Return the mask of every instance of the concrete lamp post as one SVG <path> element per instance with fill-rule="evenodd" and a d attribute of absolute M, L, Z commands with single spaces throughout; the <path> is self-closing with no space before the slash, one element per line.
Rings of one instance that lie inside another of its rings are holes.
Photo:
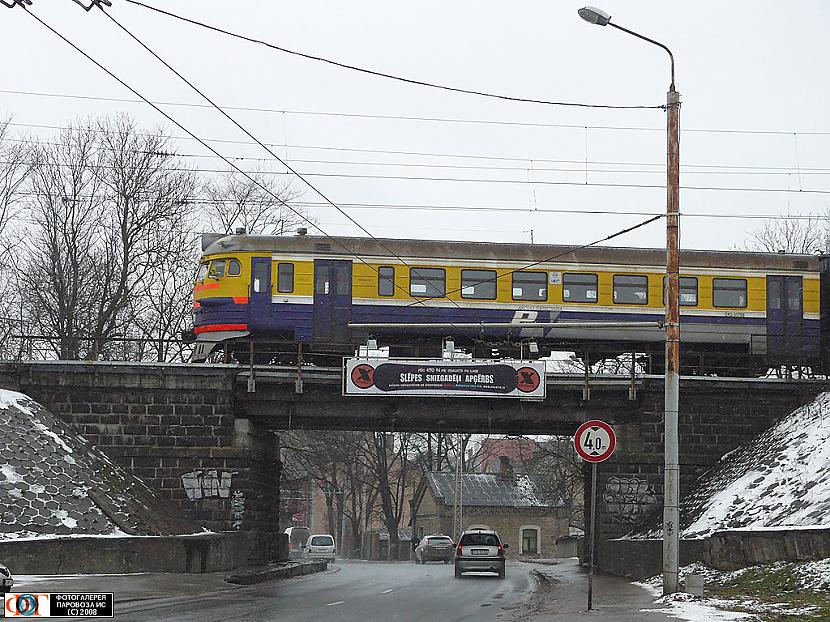
<path fill-rule="evenodd" d="M 665 409 L 664 521 L 663 526 L 663 594 L 669 594 L 678 591 L 679 557 L 679 457 L 678 418 L 680 354 L 679 247 L 679 119 L 680 97 L 675 88 L 675 73 L 673 56 L 668 47 L 661 43 L 613 23 L 609 14 L 591 6 L 578 9 L 580 17 L 591 24 L 612 27 L 662 48 L 669 56 L 671 63 L 671 82 L 667 96 L 667 193 L 666 270 Z"/>

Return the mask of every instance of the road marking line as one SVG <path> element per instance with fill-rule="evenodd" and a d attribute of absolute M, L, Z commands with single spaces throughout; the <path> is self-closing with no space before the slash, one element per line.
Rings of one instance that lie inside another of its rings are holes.
<path fill-rule="evenodd" d="M 382 592 L 382 594 L 386 594 L 391 592 L 394 590 L 391 588 L 389 589 L 388 589 Z"/>
<path fill-rule="evenodd" d="M 335 602 L 329 603 L 325 606 L 332 606 L 342 604 L 344 604 L 345 601 L 337 601 Z"/>

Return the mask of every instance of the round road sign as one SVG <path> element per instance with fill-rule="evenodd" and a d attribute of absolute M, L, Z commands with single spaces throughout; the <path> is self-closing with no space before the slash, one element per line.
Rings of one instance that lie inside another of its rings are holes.
<path fill-rule="evenodd" d="M 360 389 L 366 389 L 370 387 L 374 384 L 374 369 L 371 365 L 363 363 L 354 367 L 351 373 L 351 379 L 353 384 Z"/>
<path fill-rule="evenodd" d="M 533 392 L 539 387 L 541 380 L 539 373 L 533 367 L 523 367 L 517 370 L 517 389 L 522 392 L 527 393 Z"/>
<path fill-rule="evenodd" d="M 616 444 L 616 438 L 613 430 L 609 424 L 599 420 L 590 420 L 580 426 L 574 436 L 574 442 L 576 451 L 583 460 L 594 463 L 601 462 L 609 458 L 614 452 Z"/>

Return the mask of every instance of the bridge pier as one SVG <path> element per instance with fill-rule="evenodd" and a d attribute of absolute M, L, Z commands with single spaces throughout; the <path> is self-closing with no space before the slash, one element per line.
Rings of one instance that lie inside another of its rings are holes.
<path fill-rule="evenodd" d="M 237 368 L 225 366 L 159 365 L 70 362 L 46 362 L 42 363 L 0 364 L 0 386 L 27 394 L 60 417 L 117 464 L 131 471 L 161 496 L 173 501 L 184 513 L 212 531 L 248 531 L 253 556 L 275 557 L 278 528 L 279 467 L 277 439 L 265 420 L 238 417 L 233 407 Z"/>

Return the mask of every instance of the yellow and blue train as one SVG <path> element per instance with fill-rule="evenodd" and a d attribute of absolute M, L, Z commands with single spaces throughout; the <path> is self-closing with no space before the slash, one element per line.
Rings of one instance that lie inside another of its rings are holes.
<path fill-rule="evenodd" d="M 629 352 L 652 352 L 659 361 L 663 341 L 665 250 L 594 246 L 577 250 L 567 246 L 336 237 L 226 235 L 206 234 L 202 241 L 203 254 L 194 290 L 194 329 L 197 349 L 193 360 L 204 360 L 217 345 L 229 343 L 238 354 L 248 352 L 249 343 L 279 343 L 288 351 L 302 344 L 306 351 L 350 354 L 370 336 L 395 350 L 420 344 L 433 357 L 443 338 L 451 336 L 457 345 L 489 352 L 492 347 L 506 348 L 532 340 L 543 353 L 551 349 L 578 351 L 592 361 Z M 688 250 L 681 253 L 681 315 L 684 367 L 694 369 L 705 359 L 712 367 L 756 373 L 782 364 L 824 369 L 827 312 L 830 294 L 824 257 L 782 253 Z"/>

